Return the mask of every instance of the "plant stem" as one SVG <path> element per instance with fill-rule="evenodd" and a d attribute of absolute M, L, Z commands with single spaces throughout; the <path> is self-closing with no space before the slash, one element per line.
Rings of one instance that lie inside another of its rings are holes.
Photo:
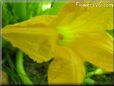
<path fill-rule="evenodd" d="M 24 84 L 32 84 L 30 85 L 34 84 L 32 82 L 27 75 L 24 69 L 23 60 L 23 54 L 20 50 L 17 54 L 16 59 L 16 68 L 19 75 L 21 79 Z"/>

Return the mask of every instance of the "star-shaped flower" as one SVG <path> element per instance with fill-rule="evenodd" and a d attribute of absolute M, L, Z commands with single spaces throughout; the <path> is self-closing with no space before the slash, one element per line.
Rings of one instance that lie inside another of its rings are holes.
<path fill-rule="evenodd" d="M 75 3 L 70 3 L 66 5 L 65 5 L 61 11 L 56 15 L 43 15 L 35 17 L 29 20 L 18 23 L 11 25 L 6 26 L 3 30 L 3 37 L 7 40 L 11 42 L 13 46 L 18 48 L 27 54 L 30 58 L 39 63 L 48 61 L 53 58 L 53 59 L 49 66 L 48 73 L 48 80 L 49 84 L 71 84 L 82 83 L 85 75 L 84 64 L 82 64 L 86 61 L 87 61 L 103 69 L 103 70 L 108 72 L 113 71 L 113 38 L 105 31 L 113 29 L 113 7 L 82 7 L 78 6 L 77 7 Z"/>

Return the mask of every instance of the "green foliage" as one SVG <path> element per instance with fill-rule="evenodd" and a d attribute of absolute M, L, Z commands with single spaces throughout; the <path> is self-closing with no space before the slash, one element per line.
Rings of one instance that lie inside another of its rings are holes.
<path fill-rule="evenodd" d="M 62 7 L 63 7 L 65 3 L 61 3 L 57 2 L 59 3 L 55 2 L 57 3 L 52 3 L 52 7 L 51 8 L 44 11 L 44 14 L 48 14 L 53 15 L 57 14 Z"/>

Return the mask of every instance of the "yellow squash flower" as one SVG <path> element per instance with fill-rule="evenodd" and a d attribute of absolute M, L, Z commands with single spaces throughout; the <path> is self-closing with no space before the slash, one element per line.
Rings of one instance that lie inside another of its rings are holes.
<path fill-rule="evenodd" d="M 29 20 L 18 23 L 11 25 L 6 26 L 3 30 L 3 37 L 7 40 L 11 42 L 13 46 L 18 48 L 27 54 L 30 58 L 39 63 L 48 61 L 53 58 L 53 59 L 49 66 L 48 73 L 48 80 L 49 84 L 75 84 L 82 83 L 85 75 L 84 64 L 85 60 L 101 68 L 105 71 L 108 72 L 113 71 L 113 38 L 105 31 L 113 29 L 113 7 L 82 7 L 78 6 L 77 7 L 75 3 L 68 3 L 68 4 L 64 6 L 62 10 L 56 16 L 48 15 L 43 15 L 35 17 Z"/>

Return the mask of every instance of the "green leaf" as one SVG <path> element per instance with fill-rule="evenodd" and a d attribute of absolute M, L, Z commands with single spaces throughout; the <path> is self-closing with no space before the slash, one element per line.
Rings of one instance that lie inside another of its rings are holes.
<path fill-rule="evenodd" d="M 50 9 L 44 10 L 46 11 L 43 13 L 48 14 L 54 15 L 57 14 L 60 9 L 65 5 L 65 3 L 61 3 L 57 2 L 56 3 L 52 3 L 52 7 Z"/>
<path fill-rule="evenodd" d="M 86 84 L 94 84 L 96 82 L 94 80 L 90 78 L 86 78 L 84 82 Z"/>
<path fill-rule="evenodd" d="M 13 7 L 13 12 L 16 13 L 14 14 L 18 16 L 18 21 L 22 21 L 27 19 L 26 16 L 27 16 L 26 9 L 26 3 L 24 2 L 20 2 L 18 3 L 12 3 Z M 27 0 L 22 0 L 25 1 Z"/>

